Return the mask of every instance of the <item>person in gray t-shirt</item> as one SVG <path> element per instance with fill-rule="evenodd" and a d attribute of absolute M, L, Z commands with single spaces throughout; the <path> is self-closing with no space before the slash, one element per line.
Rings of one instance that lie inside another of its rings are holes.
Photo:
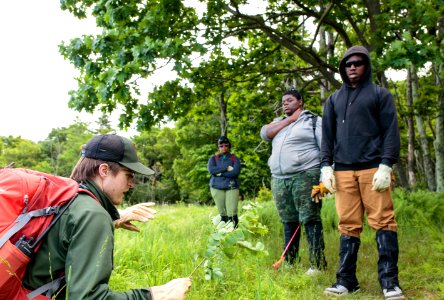
<path fill-rule="evenodd" d="M 284 228 L 284 249 L 289 244 L 285 257 L 288 263 L 292 264 L 299 259 L 298 251 L 301 232 L 300 226 L 304 224 L 309 247 L 310 267 L 306 274 L 311 275 L 315 274 L 326 267 L 326 263 L 324 255 L 324 246 L 323 229 L 321 219 L 321 201 L 314 201 L 311 197 L 312 186 L 319 184 L 320 172 L 320 160 L 319 153 L 321 137 L 321 119 L 309 111 L 303 109 L 304 102 L 300 93 L 296 89 L 290 88 L 282 95 L 282 106 L 285 116 L 276 119 L 261 128 L 261 139 L 272 142 L 272 153 L 268 161 L 272 177 L 271 182 L 271 187 L 276 206 Z"/>

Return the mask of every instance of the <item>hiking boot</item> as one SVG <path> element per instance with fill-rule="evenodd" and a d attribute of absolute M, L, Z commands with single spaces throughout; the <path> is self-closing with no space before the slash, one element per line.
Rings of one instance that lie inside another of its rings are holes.
<path fill-rule="evenodd" d="M 383 293 L 386 300 L 400 300 L 405 299 L 403 295 L 402 291 L 398 286 L 394 286 L 396 287 L 385 289 L 383 289 Z"/>
<path fill-rule="evenodd" d="M 347 295 L 351 293 L 355 293 L 359 291 L 359 285 L 354 288 L 350 290 L 345 287 L 345 286 L 338 284 L 333 284 L 331 287 L 327 288 L 324 290 L 324 294 L 327 295 L 339 297 Z"/>
<path fill-rule="evenodd" d="M 305 275 L 312 276 L 313 276 L 317 275 L 321 273 L 321 271 L 315 268 L 311 267 L 305 272 Z"/>

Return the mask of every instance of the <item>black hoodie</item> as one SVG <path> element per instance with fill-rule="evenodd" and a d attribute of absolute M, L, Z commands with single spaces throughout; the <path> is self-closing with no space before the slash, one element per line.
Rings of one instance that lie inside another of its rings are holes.
<path fill-rule="evenodd" d="M 372 84 L 371 79 L 372 70 L 370 58 L 367 49 L 361 46 L 353 46 L 346 51 L 340 63 L 339 72 L 343 81 L 342 87 L 330 96 L 325 103 L 323 115 L 321 154 L 321 166 L 334 165 L 335 170 L 359 170 L 377 167 L 381 163 L 390 167 L 398 161 L 400 146 L 400 141 L 395 104 L 392 96 L 386 89 Z M 351 86 L 345 70 L 345 63 L 351 55 L 361 55 L 366 62 L 366 71 L 355 89 Z"/>

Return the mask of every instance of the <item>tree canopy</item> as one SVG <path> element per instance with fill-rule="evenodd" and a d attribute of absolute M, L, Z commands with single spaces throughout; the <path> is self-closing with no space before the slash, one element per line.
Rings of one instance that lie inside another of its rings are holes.
<path fill-rule="evenodd" d="M 246 166 L 241 172 L 241 189 L 244 195 L 254 195 L 263 186 L 269 186 L 268 158 L 271 145 L 260 141 L 259 132 L 262 126 L 281 114 L 281 94 L 289 87 L 295 87 L 302 92 L 306 108 L 322 116 L 322 104 L 332 92 L 341 85 L 337 71 L 339 61 L 346 48 L 359 44 L 370 50 L 376 83 L 390 89 L 396 100 L 402 141 L 401 158 L 395 169 L 398 183 L 408 188 L 426 188 L 439 191 L 444 190 L 444 75 L 443 62 L 444 0 L 325 1 L 321 0 L 283 1 L 211 0 L 205 1 L 153 0 L 137 1 L 61 0 L 61 8 L 80 18 L 93 17 L 101 31 L 96 35 L 85 35 L 60 43 L 60 53 L 79 70 L 78 88 L 70 92 L 69 106 L 74 110 L 91 112 L 100 109 L 105 116 L 118 108 L 122 110 L 119 127 L 125 128 L 135 123 L 141 134 L 135 138 L 142 159 L 162 175 L 155 180 L 160 189 L 178 192 L 167 197 L 205 201 L 209 200 L 207 162 L 209 157 L 216 152 L 216 141 L 220 134 L 228 135 L 233 144 L 233 150 Z M 82 137 L 74 137 L 66 129 L 53 131 L 45 147 L 28 151 L 34 159 L 47 155 L 58 158 L 57 173 L 66 174 L 69 169 L 63 160 L 73 156 L 62 145 L 69 140 L 79 148 Z M 144 98 L 140 91 L 161 68 L 171 68 L 177 76 L 156 87 Z M 405 71 L 408 75 L 402 82 L 387 81 L 386 73 L 389 69 Z M 22 158 L 3 147 L 2 158 L 15 156 L 16 161 Z M 5 145 L 21 142 L 10 137 L 4 139 Z M 100 121 L 105 132 L 111 131 L 104 118 Z M 56 168 L 54 161 L 48 160 L 45 168 Z M 173 124 L 174 128 L 158 127 L 167 124 Z"/>

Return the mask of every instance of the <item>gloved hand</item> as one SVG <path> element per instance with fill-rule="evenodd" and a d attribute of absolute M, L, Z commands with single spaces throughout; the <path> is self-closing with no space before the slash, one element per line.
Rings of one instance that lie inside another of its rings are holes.
<path fill-rule="evenodd" d="M 390 186 L 391 180 L 391 174 L 392 170 L 393 169 L 388 166 L 383 164 L 379 164 L 379 167 L 373 178 L 372 185 L 373 185 L 372 190 L 379 192 L 383 192 Z"/>
<path fill-rule="evenodd" d="M 232 171 L 233 169 L 233 167 L 232 166 L 228 166 L 227 169 L 227 171 Z"/>
<path fill-rule="evenodd" d="M 188 290 L 191 285 L 191 278 L 177 278 L 163 285 L 159 286 L 154 286 L 150 288 L 151 294 L 153 300 L 182 300 L 185 298 L 185 294 Z"/>
<path fill-rule="evenodd" d="M 140 203 L 129 207 L 123 210 L 119 210 L 120 218 L 114 222 L 115 228 L 123 228 L 132 231 L 140 232 L 139 228 L 130 222 L 133 221 L 146 222 L 151 219 L 154 219 L 154 214 L 158 212 L 150 207 L 156 204 L 153 202 L 146 202 L 144 203 Z"/>
<path fill-rule="evenodd" d="M 334 172 L 333 168 L 330 166 L 325 166 L 321 168 L 321 181 L 326 189 L 330 192 L 332 193 L 336 192 L 336 183 L 335 179 Z"/>
<path fill-rule="evenodd" d="M 321 181 L 319 184 L 312 187 L 311 196 L 313 202 L 318 203 L 319 203 L 321 199 L 325 196 L 325 194 L 329 193 L 329 190 L 325 188 L 324 184 Z"/>

